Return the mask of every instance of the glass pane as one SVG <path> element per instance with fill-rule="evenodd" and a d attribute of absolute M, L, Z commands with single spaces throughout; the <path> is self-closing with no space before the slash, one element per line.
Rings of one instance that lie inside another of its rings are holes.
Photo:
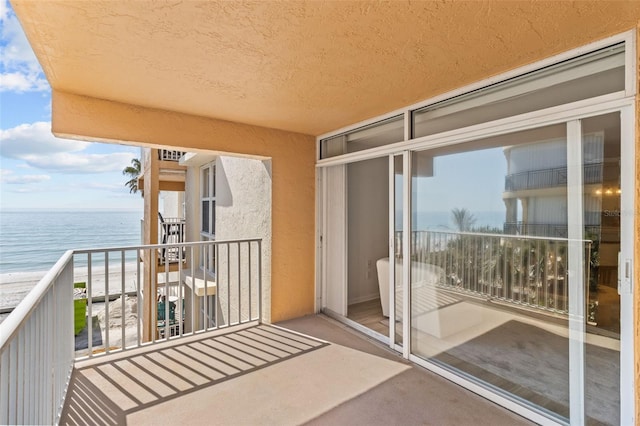
<path fill-rule="evenodd" d="M 617 256 L 620 249 L 620 217 L 621 213 L 620 196 L 620 119 L 619 112 L 582 120 L 584 172 L 584 238 L 591 241 L 588 269 L 589 296 L 587 305 L 585 389 L 586 416 L 589 422 L 614 425 L 620 423 L 620 351 L 620 297 L 617 291 L 618 260 Z"/>
<path fill-rule="evenodd" d="M 413 134 L 414 138 L 438 133 L 537 110 L 593 97 L 624 90 L 624 44 L 620 44 L 522 76 L 468 94 L 417 110 L 413 114 L 414 125 Z"/>
<path fill-rule="evenodd" d="M 389 231 L 389 157 L 376 158 L 347 165 L 347 218 L 348 222 L 347 265 L 348 274 L 347 295 L 348 306 L 347 317 L 385 336 L 389 336 L 389 245 L 388 241 Z"/>
<path fill-rule="evenodd" d="M 321 143 L 321 158 L 328 158 L 346 153 L 355 152 L 389 144 L 404 141 L 404 115 L 399 115 L 352 131 L 345 134 L 322 140 Z"/>
<path fill-rule="evenodd" d="M 202 207 L 201 228 L 201 232 L 205 233 L 209 233 L 209 201 L 204 199 L 201 203 Z"/>
<path fill-rule="evenodd" d="M 205 198 L 209 197 L 209 175 L 210 171 L 208 167 L 207 167 L 203 169 L 202 170 L 201 179 L 201 183 L 202 193 L 200 197 Z"/>
<path fill-rule="evenodd" d="M 329 158 L 340 155 L 346 153 L 346 135 L 341 135 L 333 137 L 321 141 L 321 158 Z"/>
<path fill-rule="evenodd" d="M 568 241 L 560 236 L 567 230 L 567 158 L 566 125 L 562 124 L 412 154 L 411 312 L 411 348 L 415 354 L 448 369 L 469 375 L 564 421 L 569 417 L 569 365 L 567 267 Z"/>
<path fill-rule="evenodd" d="M 403 343 L 402 335 L 403 331 L 402 312 L 403 314 L 403 278 L 404 274 L 403 267 L 403 243 L 402 238 L 404 221 L 403 220 L 403 156 L 396 156 L 394 159 L 394 175 L 395 197 L 395 245 L 395 284 L 394 288 L 395 296 L 395 310 L 396 314 L 395 329 L 395 341 L 398 345 Z"/>

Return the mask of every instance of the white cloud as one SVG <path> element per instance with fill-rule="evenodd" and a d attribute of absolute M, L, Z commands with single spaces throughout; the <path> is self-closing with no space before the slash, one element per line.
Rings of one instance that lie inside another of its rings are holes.
<path fill-rule="evenodd" d="M 24 161 L 31 166 L 52 172 L 74 174 L 82 174 L 101 173 L 119 171 L 123 170 L 130 162 L 132 157 L 131 153 L 116 152 L 118 153 L 100 154 L 59 153 L 46 156 L 38 155 L 28 155 L 23 157 Z"/>
<path fill-rule="evenodd" d="M 121 152 L 116 152 L 101 154 L 90 154 L 81 152 L 89 147 L 92 143 L 74 140 L 57 138 L 52 135 L 50 129 L 50 122 L 38 122 L 30 124 L 23 124 L 7 130 L 0 130 L 0 155 L 7 158 L 22 160 L 30 167 L 58 173 L 75 174 L 101 173 L 119 171 L 131 164 L 131 159 L 137 156 L 136 152 L 129 151 L 124 147 Z"/>
<path fill-rule="evenodd" d="M 30 73 L 10 72 L 8 73 L 0 73 L 0 92 L 9 91 L 17 92 L 36 91 L 42 91 L 50 89 L 47 81 L 38 74 Z"/>
<path fill-rule="evenodd" d="M 57 153 L 66 152 L 76 152 L 81 151 L 88 147 L 90 143 L 80 141 L 56 138 L 51 132 L 51 122 L 36 122 L 29 124 L 23 124 L 7 130 L 0 130 L 0 155 L 4 157 L 16 159 L 25 159 L 26 156 L 44 156 Z"/>
<path fill-rule="evenodd" d="M 44 182 L 51 180 L 50 176 L 41 174 L 42 175 L 15 175 L 12 170 L 4 169 L 0 169 L 0 183 L 19 185 L 25 185 Z"/>
<path fill-rule="evenodd" d="M 0 33 L 1 37 L 0 48 L 0 91 L 13 91 L 17 92 L 34 91 L 44 91 L 49 90 L 49 86 L 43 75 L 41 68 L 16 16 L 10 8 L 6 0 L 0 0 Z"/>

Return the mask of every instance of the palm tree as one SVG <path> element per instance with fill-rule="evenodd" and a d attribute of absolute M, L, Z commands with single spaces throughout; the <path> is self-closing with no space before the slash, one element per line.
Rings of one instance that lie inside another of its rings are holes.
<path fill-rule="evenodd" d="M 131 161 L 132 166 L 128 166 L 122 171 L 123 175 L 126 175 L 131 178 L 124 185 L 129 187 L 131 193 L 137 193 L 139 189 L 138 186 L 138 177 L 141 172 L 141 163 L 139 159 L 133 158 Z"/>
<path fill-rule="evenodd" d="M 467 232 L 471 230 L 476 221 L 475 217 L 470 211 L 465 208 L 460 209 L 456 208 L 451 210 L 452 216 L 452 220 L 454 224 L 459 232 Z"/>

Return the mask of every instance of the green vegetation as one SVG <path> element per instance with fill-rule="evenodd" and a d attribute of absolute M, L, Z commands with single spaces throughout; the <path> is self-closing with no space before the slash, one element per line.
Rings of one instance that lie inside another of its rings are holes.
<path fill-rule="evenodd" d="M 87 320 L 86 315 L 86 309 L 87 301 L 86 297 L 84 298 L 74 300 L 74 335 L 76 335 L 86 327 Z M 86 282 L 78 282 L 74 284 L 74 289 L 79 288 L 86 288 Z"/>
<path fill-rule="evenodd" d="M 131 160 L 131 166 L 127 166 L 123 171 L 123 175 L 127 175 L 130 179 L 125 184 L 125 186 L 128 186 L 130 190 L 130 193 L 136 193 L 140 190 L 142 194 L 142 190 L 138 186 L 138 177 L 141 172 L 141 163 L 139 159 L 135 158 Z"/>

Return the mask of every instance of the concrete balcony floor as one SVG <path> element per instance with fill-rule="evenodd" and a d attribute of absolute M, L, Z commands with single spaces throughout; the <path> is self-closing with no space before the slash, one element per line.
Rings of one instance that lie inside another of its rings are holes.
<path fill-rule="evenodd" d="M 263 325 L 223 330 L 76 363 L 60 423 L 72 425 L 116 424 L 155 425 L 167 424 L 202 425 L 281 425 L 296 424 L 365 425 L 413 424 L 462 425 L 481 424 L 504 425 L 530 424 L 526 420 L 426 370 L 411 364 L 378 343 L 320 314 L 280 323 L 278 327 Z"/>

